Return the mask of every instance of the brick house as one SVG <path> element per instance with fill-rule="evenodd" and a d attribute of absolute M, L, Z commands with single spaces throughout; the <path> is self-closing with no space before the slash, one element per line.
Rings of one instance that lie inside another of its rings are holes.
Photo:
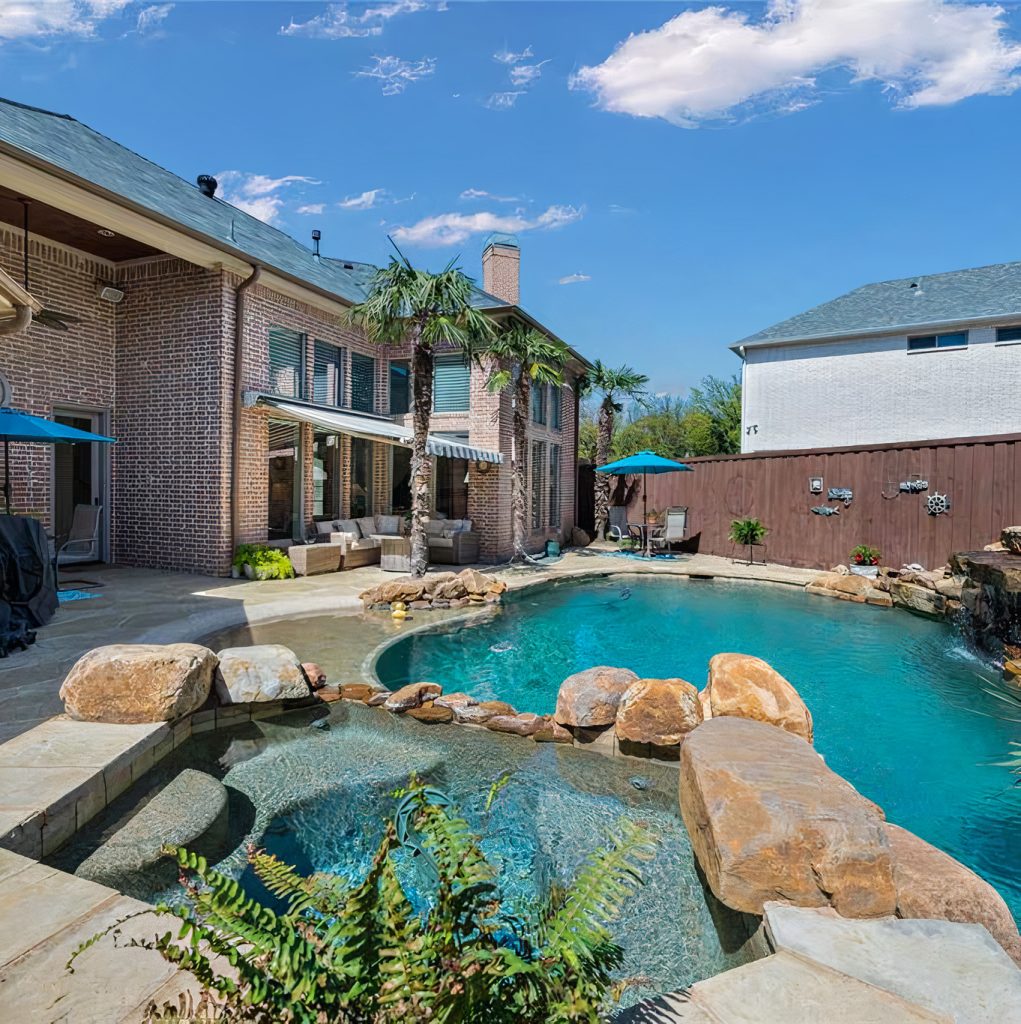
<path fill-rule="evenodd" d="M 347 320 L 347 309 L 364 298 L 374 266 L 323 256 L 216 197 L 209 182 L 198 188 L 66 116 L 0 100 L 0 268 L 27 287 L 46 309 L 78 318 L 65 332 L 36 324 L 2 338 L 0 365 L 15 407 L 117 437 L 118 444 L 57 448 L 11 444 L 14 511 L 39 516 L 58 533 L 67 528 L 75 503 L 103 505 L 102 558 L 122 564 L 224 574 L 236 543 L 304 539 L 316 520 L 399 511 L 409 504 L 409 351 L 372 345 Z M 435 511 L 472 521 L 481 533 L 481 558 L 497 562 L 511 555 L 510 487 L 512 397 L 487 391 L 484 372 L 453 354 L 437 356 L 435 409 L 431 426 Z M 572 351 L 564 387 L 535 392 L 528 438 L 531 544 L 568 535 L 575 524 L 578 383 L 589 363 Z M 514 238 L 499 235 L 486 243 L 476 304 L 494 316 L 517 316 L 550 334 L 518 305 L 520 251 Z"/>

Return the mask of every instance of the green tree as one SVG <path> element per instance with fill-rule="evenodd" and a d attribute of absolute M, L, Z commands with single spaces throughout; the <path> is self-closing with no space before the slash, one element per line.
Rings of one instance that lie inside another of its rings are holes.
<path fill-rule="evenodd" d="M 596 457 L 597 439 L 597 427 L 594 415 L 583 407 L 580 412 L 578 445 L 579 457 L 594 462 Z"/>
<path fill-rule="evenodd" d="M 215 1020 L 259 1024 L 467 1024 L 484 1020 L 487 1024 L 597 1024 L 610 1006 L 614 985 L 610 973 L 622 963 L 622 950 L 613 942 L 609 926 L 641 880 L 639 863 L 652 857 L 655 842 L 646 831 L 624 819 L 605 844 L 586 858 L 570 886 L 553 888 L 525 918 L 503 904 L 497 871 L 487 862 L 478 838 L 440 792 L 414 783 L 388 824 L 365 877 L 357 883 L 329 873 L 305 877 L 265 852 L 250 850 L 249 860 L 261 882 L 287 909 L 281 914 L 245 894 L 239 883 L 213 870 L 204 858 L 184 850 L 170 851 L 179 865 L 187 899 L 181 906 L 158 905 L 156 914 L 179 920 L 178 932 L 128 940 L 128 945 L 157 951 L 170 963 L 193 974 L 204 988 L 203 1006 Z M 68 968 L 81 952 L 134 917 L 150 912 L 149 908 L 115 922 L 73 952 Z M 150 1007 L 150 1016 L 178 1020 L 173 1007 Z M 410 871 L 415 877 L 416 900 L 401 881 Z"/>
<path fill-rule="evenodd" d="M 596 465 L 603 465 L 610 461 L 616 415 L 623 410 L 623 401 L 643 398 L 649 378 L 628 366 L 610 368 L 597 359 L 586 381 L 586 388 L 601 396 L 598 407 L 597 430 Z M 608 521 L 610 482 L 609 476 L 597 473 L 595 483 L 595 528 L 597 536 L 604 537 Z"/>
<path fill-rule="evenodd" d="M 691 387 L 689 401 L 692 409 L 709 416 L 714 447 L 712 454 L 738 453 L 741 447 L 741 388 L 739 378 L 735 376 L 727 380 L 706 375 L 697 387 Z"/>
<path fill-rule="evenodd" d="M 730 529 L 730 538 L 732 542 L 749 547 L 749 565 L 753 564 L 753 551 L 754 545 L 760 544 L 768 531 L 759 519 L 755 518 L 733 519 Z"/>
<path fill-rule="evenodd" d="M 530 414 L 532 385 L 563 387 L 563 368 L 569 358 L 569 350 L 565 344 L 516 321 L 502 327 L 479 356 L 493 364 L 487 382 L 491 391 L 511 389 L 514 397 L 513 418 L 514 449 L 511 462 L 512 478 L 512 512 L 514 561 L 526 558 L 526 502 L 527 428 Z"/>
<path fill-rule="evenodd" d="M 428 549 L 424 523 L 430 512 L 431 460 L 427 452 L 427 440 L 433 400 L 434 355 L 438 348 L 460 350 L 467 354 L 488 342 L 494 332 L 490 320 L 472 305 L 473 281 L 451 262 L 438 274 L 416 268 L 401 254 L 373 276 L 367 299 L 350 310 L 350 321 L 363 329 L 370 341 L 383 346 L 411 345 L 413 442 L 411 456 L 411 572 L 414 577 L 424 576 L 428 563 Z"/>

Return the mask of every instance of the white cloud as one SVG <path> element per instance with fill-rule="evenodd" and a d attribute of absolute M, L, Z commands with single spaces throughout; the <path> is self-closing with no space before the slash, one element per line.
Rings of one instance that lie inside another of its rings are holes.
<path fill-rule="evenodd" d="M 618 215 L 624 215 L 633 214 L 637 212 L 634 208 L 614 203 L 608 205 L 608 210 L 611 214 Z"/>
<path fill-rule="evenodd" d="M 521 53 L 515 53 L 506 48 L 503 50 L 493 55 L 493 59 L 501 63 L 509 65 L 521 63 L 523 61 L 534 56 L 531 46 L 527 46 Z"/>
<path fill-rule="evenodd" d="M 437 61 L 433 58 L 424 58 L 418 61 L 406 61 L 395 56 L 373 56 L 374 65 L 355 72 L 355 76 L 375 78 L 381 81 L 383 95 L 394 95 L 402 93 L 410 83 L 433 74 Z"/>
<path fill-rule="evenodd" d="M 139 12 L 136 25 L 136 32 L 140 35 L 152 35 L 158 33 L 162 24 L 175 6 L 172 2 L 147 6 Z"/>
<path fill-rule="evenodd" d="M 398 15 L 413 13 L 426 9 L 429 5 L 422 0 L 394 0 L 396 2 L 367 7 L 359 13 L 352 13 L 347 2 L 330 4 L 324 12 L 304 22 L 298 23 L 293 20 L 279 30 L 281 35 L 294 36 L 304 36 L 323 39 L 361 38 L 381 35 L 385 24 L 392 18 Z M 437 5 L 436 10 L 446 9 Z"/>
<path fill-rule="evenodd" d="M 499 110 L 504 110 L 512 108 L 516 103 L 518 98 L 524 94 L 523 90 L 492 93 L 483 104 L 490 109 Z"/>
<path fill-rule="evenodd" d="M 93 36 L 99 24 L 104 20 L 120 14 L 132 0 L 0 0 L 0 41 L 7 40 L 71 36 L 86 38 Z"/>
<path fill-rule="evenodd" d="M 505 196 L 493 194 L 487 191 L 473 188 L 469 188 L 462 191 L 459 196 L 459 199 L 464 200 L 486 199 L 498 202 L 517 202 L 521 201 L 521 197 L 517 196 Z"/>
<path fill-rule="evenodd" d="M 289 186 L 296 183 L 319 185 L 320 181 L 303 175 L 287 175 L 277 178 L 227 169 L 216 175 L 221 190 L 219 194 L 220 198 L 241 210 L 268 223 L 276 223 L 285 202 L 282 192 Z"/>
<path fill-rule="evenodd" d="M 470 214 L 448 213 L 425 218 L 412 225 L 397 227 L 393 233 L 394 239 L 429 247 L 459 244 L 473 235 L 494 232 L 517 233 L 535 229 L 546 230 L 559 228 L 578 220 L 583 216 L 583 209 L 568 205 L 552 205 L 536 217 L 528 218 L 521 213 L 505 215 L 487 211 Z"/>
<path fill-rule="evenodd" d="M 978 94 L 1008 94 L 1020 86 L 1021 46 L 1007 37 L 1003 8 L 989 4 L 953 2 L 949 0 L 770 0 L 764 18 L 752 22 L 747 13 L 717 6 L 685 11 L 653 30 L 630 36 L 602 64 L 583 68 L 572 78 L 572 87 L 592 90 L 603 110 L 661 119 L 690 128 L 711 121 L 732 121 L 766 110 L 792 112 L 817 101 L 819 77 L 840 73 L 851 82 L 876 81 L 904 108 L 950 104 Z"/>
<path fill-rule="evenodd" d="M 510 68 L 509 74 L 512 85 L 517 86 L 528 86 L 532 84 L 540 78 L 542 71 L 542 67 L 550 61 L 548 59 L 532 65 L 518 65 Z"/>
<path fill-rule="evenodd" d="M 358 195 L 348 197 L 338 203 L 341 208 L 352 210 L 360 210 L 369 209 L 377 205 L 381 198 L 385 196 L 385 190 L 380 188 L 365 191 Z"/>
<path fill-rule="evenodd" d="M 297 214 L 304 215 L 318 215 L 323 213 L 325 209 L 325 203 L 313 203 L 311 204 L 305 204 L 297 207 L 295 211 Z"/>
<path fill-rule="evenodd" d="M 591 280 L 591 276 L 580 273 L 575 273 L 560 278 L 557 283 L 560 285 L 568 285 L 578 283 L 587 282 Z"/>

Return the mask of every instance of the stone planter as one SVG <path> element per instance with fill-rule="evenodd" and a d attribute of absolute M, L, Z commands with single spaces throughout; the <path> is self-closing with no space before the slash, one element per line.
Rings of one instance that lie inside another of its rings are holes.
<path fill-rule="evenodd" d="M 879 569 L 878 565 L 857 565 L 853 564 L 849 566 L 850 574 L 870 578 L 874 578 L 878 577 Z"/>

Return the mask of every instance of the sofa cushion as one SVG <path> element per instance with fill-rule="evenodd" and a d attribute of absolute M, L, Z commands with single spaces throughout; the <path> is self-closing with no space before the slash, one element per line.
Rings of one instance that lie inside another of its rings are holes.
<path fill-rule="evenodd" d="M 463 532 L 471 532 L 473 523 L 472 519 L 463 519 L 461 528 Z"/>
<path fill-rule="evenodd" d="M 352 519 L 343 519 L 333 522 L 336 532 L 352 535 L 356 537 L 360 536 L 359 530 L 356 521 Z"/>
<path fill-rule="evenodd" d="M 349 550 L 356 551 L 369 550 L 380 546 L 380 542 L 372 539 L 363 537 L 352 541 L 347 545 Z"/>
<path fill-rule="evenodd" d="M 425 530 L 427 537 L 431 539 L 442 535 L 447 528 L 448 524 L 446 520 L 429 519 L 425 524 Z"/>
<path fill-rule="evenodd" d="M 428 547 L 434 549 L 452 549 L 454 544 L 453 536 L 434 536 L 428 538 Z"/>
<path fill-rule="evenodd" d="M 359 532 L 363 538 L 370 538 L 372 535 L 380 532 L 377 528 L 375 518 L 370 516 L 360 518 L 356 520 Z"/>
<path fill-rule="evenodd" d="M 315 524 L 316 532 L 319 537 L 327 537 L 334 532 L 336 532 L 336 524 L 332 521 L 317 521 Z"/>
<path fill-rule="evenodd" d="M 401 529 L 401 517 L 394 515 L 382 515 L 377 517 L 378 533 L 383 534 L 395 535 L 400 535 Z"/>

